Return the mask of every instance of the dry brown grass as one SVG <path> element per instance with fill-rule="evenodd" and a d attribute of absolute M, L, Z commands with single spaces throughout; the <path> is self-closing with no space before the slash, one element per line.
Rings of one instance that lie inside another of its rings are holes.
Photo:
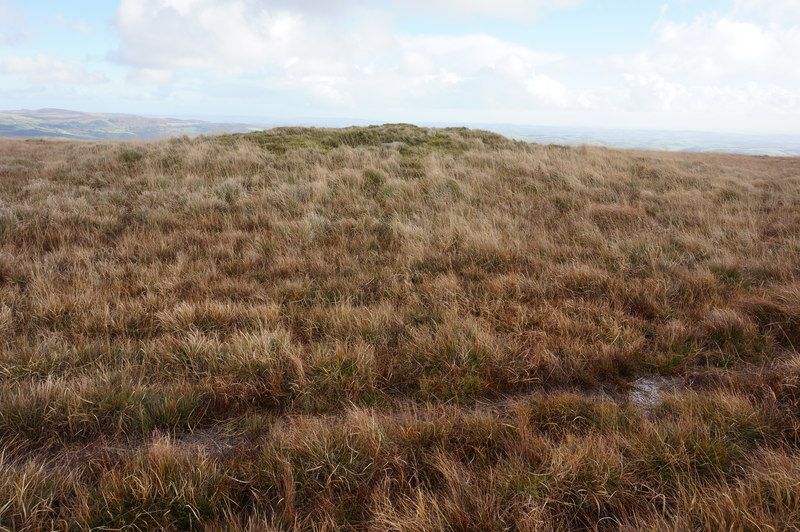
<path fill-rule="evenodd" d="M 72 527 L 431 530 L 670 529 L 792 529 L 800 519 L 800 160 L 716 155 L 649 153 L 521 144 L 484 132 L 385 126 L 350 130 L 287 129 L 249 135 L 131 144 L 0 140 L 0 527 L 29 530 Z M 636 379 L 660 377 L 678 383 L 646 404 L 629 399 Z"/>

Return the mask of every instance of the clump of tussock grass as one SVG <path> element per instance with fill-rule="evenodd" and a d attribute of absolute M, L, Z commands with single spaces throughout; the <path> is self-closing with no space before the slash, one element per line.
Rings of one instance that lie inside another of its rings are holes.
<path fill-rule="evenodd" d="M 0 142 L 0 496 L 0 526 L 12 529 L 82 527 L 174 528 L 533 529 L 778 527 L 796 521 L 797 450 L 800 428 L 796 351 L 800 343 L 798 160 L 531 145 L 464 128 L 434 129 L 397 125 L 341 129 L 285 128 L 247 134 L 141 143 Z M 632 380 L 666 375 L 691 386 L 664 393 L 647 408 L 624 398 Z"/>
<path fill-rule="evenodd" d="M 583 400 L 574 396 L 538 396 L 483 411 L 450 406 L 413 407 L 385 413 L 354 407 L 337 416 L 289 418 L 267 426 L 267 437 L 260 440 L 242 439 L 225 454 L 215 455 L 199 444 L 157 435 L 126 452 L 106 450 L 110 457 L 81 469 L 59 467 L 60 476 L 44 476 L 39 468 L 29 471 L 5 464 L 7 486 L 19 485 L 30 474 L 23 496 L 9 514 L 20 525 L 31 525 L 66 516 L 86 525 L 197 528 L 203 523 L 239 523 L 257 518 L 279 527 L 327 525 L 348 528 L 435 526 L 474 526 L 491 529 L 543 526 L 550 528 L 585 528 L 606 520 L 634 526 L 680 526 L 686 519 L 733 523 L 756 514 L 769 523 L 793 516 L 797 475 L 774 432 L 795 413 L 774 417 L 752 401 L 722 392 L 706 396 L 676 396 L 649 416 L 628 417 L 631 406 Z M 719 495 L 730 491 L 750 502 L 743 508 L 722 507 Z M 240 426 L 262 431 L 264 425 L 243 419 Z M 595 420 L 578 426 L 567 422 L 588 416 Z"/>

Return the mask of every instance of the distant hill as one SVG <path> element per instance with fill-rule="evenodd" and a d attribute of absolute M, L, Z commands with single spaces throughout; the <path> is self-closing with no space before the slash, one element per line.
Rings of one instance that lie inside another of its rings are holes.
<path fill-rule="evenodd" d="M 211 134 L 245 132 L 256 128 L 244 124 L 228 123 L 213 123 L 204 121 L 149 117 L 125 114 L 88 113 L 59 109 L 0 111 L 0 136 L 20 137 L 59 138 L 82 140 L 148 140 L 183 135 L 194 136 L 204 134 Z"/>
<path fill-rule="evenodd" d="M 280 124 L 320 127 L 341 127 L 357 125 L 369 125 L 368 121 L 351 118 L 308 118 L 259 124 L 150 117 L 127 114 L 88 113 L 60 109 L 0 111 L 0 137 L 18 137 L 59 138 L 81 140 L 150 140 L 185 135 L 194 136 L 227 133 L 240 133 L 268 129 Z M 573 146 L 586 145 L 604 146 L 612 148 L 688 152 L 722 152 L 752 155 L 800 156 L 800 137 L 789 135 L 738 134 L 686 131 L 636 130 L 550 126 L 495 124 L 481 124 L 480 128 L 519 140 L 541 144 L 553 144 Z M 444 123 L 429 123 L 424 125 L 436 127 L 463 125 Z"/>

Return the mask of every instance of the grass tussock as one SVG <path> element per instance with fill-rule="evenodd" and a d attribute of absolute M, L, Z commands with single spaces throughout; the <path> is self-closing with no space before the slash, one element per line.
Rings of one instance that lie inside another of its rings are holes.
<path fill-rule="evenodd" d="M 402 124 L 339 130 L 285 128 L 259 133 L 135 144 L 0 141 L 0 527 L 11 529 L 79 528 L 452 530 L 653 529 L 786 529 L 797 525 L 800 497 L 800 362 L 800 160 L 705 154 L 662 154 L 523 144 L 490 133 L 460 129 L 430 130 Z"/>

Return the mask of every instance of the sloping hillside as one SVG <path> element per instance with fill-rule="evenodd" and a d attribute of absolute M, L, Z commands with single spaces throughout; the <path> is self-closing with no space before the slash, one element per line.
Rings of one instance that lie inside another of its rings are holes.
<path fill-rule="evenodd" d="M 0 525 L 13 529 L 82 527 L 427 530 L 787 528 L 800 523 L 800 276 L 800 159 L 641 152 L 524 144 L 486 132 L 393 126 L 341 130 L 290 129 L 139 144 L 0 140 Z"/>
<path fill-rule="evenodd" d="M 87 113 L 58 109 L 41 109 L 37 110 L 0 111 L 0 137 L 57 138 L 80 140 L 150 140 L 185 135 L 194 135 L 249 131 L 251 127 L 241 124 L 220 124 L 194 120 L 182 120 L 139 116 L 126 114 Z"/>

